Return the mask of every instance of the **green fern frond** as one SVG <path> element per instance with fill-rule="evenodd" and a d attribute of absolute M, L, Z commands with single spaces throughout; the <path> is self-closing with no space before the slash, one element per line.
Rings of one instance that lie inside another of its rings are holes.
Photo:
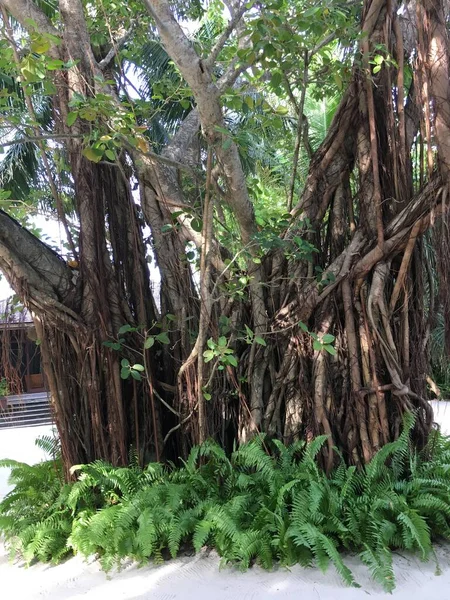
<path fill-rule="evenodd" d="M 422 559 L 426 560 L 430 553 L 432 545 L 430 535 L 430 529 L 424 518 L 418 514 L 416 510 L 410 509 L 397 515 L 397 520 L 402 524 L 403 528 L 402 534 L 406 549 L 413 549 L 416 545 L 421 551 Z"/>
<path fill-rule="evenodd" d="M 60 440 L 56 434 L 51 436 L 49 435 L 42 435 L 38 437 L 35 441 L 35 445 L 43 451 L 49 456 L 55 460 L 61 458 L 61 451 Z"/>
<path fill-rule="evenodd" d="M 275 560 L 284 565 L 314 563 L 325 570 L 331 561 L 346 584 L 355 585 L 353 575 L 343 561 L 341 548 L 356 551 L 376 579 L 388 590 L 393 589 L 392 550 L 399 547 L 418 552 L 424 560 L 432 554 L 432 540 L 440 535 L 450 538 L 450 446 L 439 438 L 435 440 L 432 462 L 427 454 L 414 452 L 409 441 L 413 419 L 409 418 L 398 441 L 382 449 L 365 469 L 350 468 L 342 461 L 328 477 L 320 468 L 316 459 L 327 438 L 323 436 L 306 445 L 302 442 L 288 447 L 260 436 L 234 451 L 230 460 L 214 442 L 210 441 L 192 451 L 187 461 L 180 467 L 152 464 L 142 469 L 136 464 L 128 468 L 118 468 L 101 461 L 77 467 L 78 481 L 64 485 L 60 461 L 51 461 L 34 466 L 12 461 L 0 462 L 11 468 L 15 487 L 0 504 L 0 529 L 14 552 L 20 553 L 28 560 L 59 560 L 72 551 L 85 555 L 98 554 L 105 570 L 118 565 L 128 556 L 140 561 L 162 561 L 167 549 L 174 558 L 184 544 L 191 544 L 197 552 L 205 545 L 214 547 L 225 562 L 238 563 L 243 569 L 256 562 L 269 569 Z"/>
<path fill-rule="evenodd" d="M 197 523 L 193 537 L 193 545 L 196 552 L 199 552 L 206 543 L 214 527 L 214 522 L 203 519 Z"/>
<path fill-rule="evenodd" d="M 382 546 L 377 548 L 374 550 L 364 543 L 364 550 L 359 553 L 359 556 L 361 560 L 369 569 L 374 580 L 380 583 L 387 592 L 391 593 L 395 588 L 395 577 L 392 564 L 392 553 L 387 548 Z"/>

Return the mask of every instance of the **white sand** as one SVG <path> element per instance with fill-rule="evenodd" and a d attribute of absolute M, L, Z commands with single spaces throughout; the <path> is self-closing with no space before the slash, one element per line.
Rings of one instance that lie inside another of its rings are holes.
<path fill-rule="evenodd" d="M 131 565 L 119 572 L 108 576 L 101 572 L 97 562 L 84 563 L 81 558 L 76 557 L 57 567 L 39 564 L 27 569 L 19 564 L 11 565 L 7 563 L 7 558 L 0 553 L 0 581 L 3 590 L 7 590 L 7 597 L 23 600 L 239 600 L 279 600 L 283 599 L 314 600 L 353 600 L 391 598 L 398 600 L 425 599 L 450 600 L 450 549 L 438 547 L 437 552 L 443 574 L 436 577 L 434 563 L 421 563 L 417 558 L 395 557 L 395 568 L 397 579 L 397 587 L 392 596 L 383 592 L 378 585 L 371 582 L 366 568 L 354 557 L 345 559 L 362 588 L 358 589 L 345 587 L 332 568 L 325 575 L 316 569 L 304 569 L 296 566 L 289 571 L 281 568 L 268 573 L 256 567 L 242 573 L 230 568 L 219 570 L 219 560 L 214 553 L 173 560 L 161 566 L 149 566 L 139 569 Z"/>
<path fill-rule="evenodd" d="M 52 435 L 52 426 L 37 426 L 35 427 L 3 429 L 0 430 L 0 459 L 8 458 L 21 462 L 32 464 L 39 462 L 47 458 L 42 450 L 35 445 L 35 439 L 43 435 Z M 9 470 L 4 468 L 0 468 L 0 500 L 12 487 L 8 484 Z"/>
<path fill-rule="evenodd" d="M 215 553 L 206 552 L 197 556 L 180 558 L 159 566 L 149 565 L 141 569 L 130 563 L 119 573 L 104 575 L 96 561 L 85 562 L 78 556 L 56 567 L 40 564 L 27 568 L 19 562 L 10 565 L 4 549 L 0 545 L 0 581 L 4 596 L 16 600 L 228 600 L 279 600 L 283 599 L 314 600 L 350 600 L 392 598 L 399 600 L 425 599 L 450 600 L 450 546 L 443 546 L 436 549 L 442 575 L 436 577 L 436 566 L 433 562 L 422 563 L 418 558 L 397 554 L 394 561 L 397 580 L 397 587 L 392 596 L 383 592 L 370 578 L 368 571 L 354 556 L 345 558 L 361 588 L 357 589 L 344 586 L 332 568 L 325 575 L 316 569 L 304 569 L 297 566 L 289 570 L 278 568 L 269 573 L 255 567 L 244 574 L 230 567 L 219 571 L 219 559 Z M 34 438 L 50 431 L 48 426 L 30 429 L 0 430 L 0 456 L 28 462 L 36 462 L 42 459 L 42 454 L 34 445 Z M 450 403 L 439 403 L 434 417 L 444 432 L 450 434 Z M 4 468 L 0 469 L 0 498 L 6 491 Z"/>
<path fill-rule="evenodd" d="M 447 435 L 450 435 L 450 401 L 430 401 L 434 414 L 434 421 L 439 424 L 442 432 Z"/>

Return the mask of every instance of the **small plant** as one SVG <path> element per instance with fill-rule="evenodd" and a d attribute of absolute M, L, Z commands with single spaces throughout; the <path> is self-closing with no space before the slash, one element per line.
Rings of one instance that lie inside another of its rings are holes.
<path fill-rule="evenodd" d="M 4 377 L 0 379 L 0 397 L 8 396 L 10 393 L 10 391 L 8 383 L 6 379 Z"/>
<path fill-rule="evenodd" d="M 325 351 L 334 356 L 337 354 L 335 347 L 333 345 L 336 337 L 331 334 L 326 333 L 324 334 L 317 334 L 308 330 L 307 324 L 300 322 L 298 324 L 301 330 L 310 336 L 313 341 L 313 350 L 318 352 Z"/>
<path fill-rule="evenodd" d="M 52 435 L 42 435 L 38 437 L 35 441 L 35 445 L 43 451 L 54 461 L 59 461 L 61 458 L 61 447 L 59 438 L 55 427 L 52 432 Z"/>
<path fill-rule="evenodd" d="M 70 511 L 66 506 L 66 499 L 71 486 L 64 483 L 60 461 L 49 461 L 32 466 L 12 460 L 1 460 L 0 467 L 11 468 L 11 474 L 9 480 L 15 487 L 0 503 L 0 530 L 10 548 L 10 555 L 21 554 L 26 561 L 30 562 L 35 559 L 45 562 L 57 562 L 72 552 L 67 546 L 67 538 L 71 531 L 72 519 Z"/>
<path fill-rule="evenodd" d="M 228 456 L 215 442 L 209 441 L 192 450 L 187 460 L 179 467 L 150 464 L 142 470 L 135 460 L 129 468 L 117 468 L 101 461 L 73 467 L 79 479 L 70 485 L 63 482 L 61 463 L 57 460 L 32 466 L 4 460 L 0 465 L 12 468 L 11 482 L 16 486 L 0 504 L 0 529 L 14 553 L 19 553 L 27 560 L 57 561 L 71 553 L 98 556 L 104 568 L 109 569 L 130 557 L 142 563 L 150 559 L 161 562 L 168 554 L 174 558 L 186 544 L 198 551 L 204 546 L 215 548 L 224 563 L 238 563 L 244 570 L 255 562 L 268 569 L 276 562 L 287 566 L 299 563 L 304 566 L 316 565 L 325 570 L 331 562 L 348 585 L 358 585 L 345 562 L 345 551 L 356 552 L 376 580 L 389 592 L 395 587 L 391 550 L 402 549 L 418 552 L 424 560 L 433 557 L 432 540 L 439 538 L 450 539 L 450 440 L 436 432 L 422 453 L 411 451 L 410 440 L 414 419 L 410 414 L 405 421 L 403 433 L 396 442 L 385 445 L 362 471 L 341 462 L 329 477 L 319 468 L 317 458 L 327 438 L 322 435 L 309 443 L 297 442 L 290 446 L 258 436 Z"/>
<path fill-rule="evenodd" d="M 216 359 L 219 364 L 218 369 L 223 370 L 228 365 L 237 367 L 238 363 L 237 359 L 232 348 L 228 347 L 228 339 L 224 336 L 220 336 L 217 342 L 210 337 L 207 342 L 208 349 L 204 351 L 203 355 L 206 362 Z"/>
<path fill-rule="evenodd" d="M 142 327 L 133 327 L 128 324 L 123 325 L 119 330 L 117 339 L 103 342 L 104 346 L 110 348 L 115 351 L 134 353 L 134 350 L 127 342 L 126 336 L 130 334 L 139 336 L 142 344 L 142 350 L 139 358 L 143 364 L 139 362 L 131 364 L 128 358 L 122 358 L 120 375 L 122 379 L 127 379 L 131 377 L 136 380 L 140 381 L 147 376 L 146 369 L 146 359 L 145 357 L 146 351 L 153 347 L 156 342 L 165 345 L 169 344 L 170 340 L 167 331 L 162 331 L 159 333 L 150 333 L 155 329 L 161 329 L 161 323 L 154 322 L 149 331 Z M 174 316 L 168 313 L 165 317 L 168 322 L 173 320 Z"/>

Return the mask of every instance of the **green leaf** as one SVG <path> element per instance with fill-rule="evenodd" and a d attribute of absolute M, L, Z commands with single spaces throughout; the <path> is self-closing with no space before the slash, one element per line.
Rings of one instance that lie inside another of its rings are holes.
<path fill-rule="evenodd" d="M 110 160 L 113 161 L 117 160 L 116 159 L 116 155 L 113 150 L 107 149 L 105 152 L 106 157 Z"/>
<path fill-rule="evenodd" d="M 98 163 L 101 159 L 103 155 L 103 150 L 95 148 L 90 147 L 86 147 L 82 152 L 85 157 L 89 160 L 95 163 Z"/>
<path fill-rule="evenodd" d="M 43 54 L 49 50 L 51 46 L 50 42 L 46 39 L 40 36 L 35 38 L 32 42 L 30 46 L 31 51 L 34 53 L 39 54 Z"/>
<path fill-rule="evenodd" d="M 149 349 L 153 346 L 155 342 L 155 338 L 152 336 L 150 336 L 146 338 L 144 344 L 144 349 Z"/>
<path fill-rule="evenodd" d="M 135 328 L 132 328 L 130 324 L 126 324 L 122 326 L 121 326 L 118 332 L 120 336 L 120 334 L 126 333 Z"/>
<path fill-rule="evenodd" d="M 236 367 L 238 366 L 238 362 L 236 357 L 233 355 L 228 355 L 226 358 L 227 362 L 232 365 Z"/>
<path fill-rule="evenodd" d="M 128 378 L 130 374 L 130 369 L 125 367 L 124 366 L 121 370 L 121 374 L 120 375 L 123 380 L 128 379 Z"/>
<path fill-rule="evenodd" d="M 207 350 L 203 352 L 204 361 L 205 363 L 209 362 L 214 358 L 215 354 L 213 350 Z"/>
<path fill-rule="evenodd" d="M 131 375 L 135 380 L 140 381 L 142 380 L 141 374 L 139 372 L 135 370 L 132 370 L 130 371 Z"/>
<path fill-rule="evenodd" d="M 218 340 L 218 346 L 221 348 L 223 348 L 227 346 L 227 338 L 224 336 L 220 336 Z"/>
<path fill-rule="evenodd" d="M 62 41 L 60 37 L 57 36 L 50 33 L 42 33 L 42 36 L 43 38 L 48 40 L 55 45 L 58 46 L 60 45 Z"/>
<path fill-rule="evenodd" d="M 276 71 L 272 73 L 271 80 L 271 84 L 273 87 L 277 87 L 281 84 L 282 80 L 282 76 L 281 72 L 277 71 Z"/>
<path fill-rule="evenodd" d="M 334 356 L 338 353 L 334 347 L 335 346 L 328 345 L 324 345 L 323 348 L 330 354 Z"/>
<path fill-rule="evenodd" d="M 298 324 L 298 325 L 302 331 L 305 331 L 303 332 L 308 333 L 308 328 L 306 324 L 300 321 Z"/>
<path fill-rule="evenodd" d="M 338 74 L 340 73 L 334 72 L 333 75 L 334 80 L 339 90 L 342 90 L 343 88 L 343 82 L 341 76 Z"/>
<path fill-rule="evenodd" d="M 275 110 L 275 113 L 279 115 L 283 116 L 287 115 L 289 111 L 287 107 L 282 106 L 278 106 Z"/>
<path fill-rule="evenodd" d="M 33 83 L 42 81 L 45 77 L 45 74 L 42 69 L 41 65 L 39 65 L 34 61 L 29 60 L 21 69 L 22 76 L 23 76 L 27 83 Z"/>
<path fill-rule="evenodd" d="M 313 349 L 316 351 L 321 351 L 323 347 L 321 342 L 317 340 L 314 340 L 313 345 Z"/>
<path fill-rule="evenodd" d="M 83 119 L 88 121 L 91 122 L 95 121 L 97 117 L 97 112 L 94 108 L 90 107 L 84 107 L 79 110 L 79 116 Z"/>
<path fill-rule="evenodd" d="M 131 368 L 137 371 L 143 372 L 145 369 L 143 365 L 138 363 L 137 363 L 133 365 L 132 366 Z"/>
<path fill-rule="evenodd" d="M 311 17 L 321 10 L 321 6 L 314 6 L 304 11 L 302 16 L 305 18 Z"/>
<path fill-rule="evenodd" d="M 330 344 L 331 343 L 335 340 L 335 336 L 334 336 L 330 334 L 326 334 L 322 336 L 322 343 L 326 344 Z"/>
<path fill-rule="evenodd" d="M 197 218 L 193 218 L 191 221 L 191 226 L 193 230 L 197 232 L 201 232 L 202 230 L 203 224 L 201 219 Z"/>
<path fill-rule="evenodd" d="M 206 392 L 204 392 L 203 395 L 206 401 L 207 399 L 207 401 L 211 400 L 211 396 L 212 397 L 210 393 Z"/>
<path fill-rule="evenodd" d="M 245 96 L 243 100 L 244 102 L 248 107 L 248 108 L 253 109 L 254 107 L 254 101 L 252 97 L 250 96 Z"/>
<path fill-rule="evenodd" d="M 52 71 L 53 70 L 58 70 L 63 68 L 64 66 L 64 62 L 56 59 L 57 60 L 49 60 L 46 65 L 48 70 Z"/>
<path fill-rule="evenodd" d="M 219 126 L 215 126 L 215 130 L 219 132 L 220 132 L 225 135 L 229 135 L 230 132 L 229 131 L 227 128 Z"/>
<path fill-rule="evenodd" d="M 56 86 L 50 81 L 46 80 L 43 82 L 43 86 L 44 94 L 47 95 L 52 95 L 56 94 L 57 90 Z"/>
<path fill-rule="evenodd" d="M 227 150 L 231 147 L 232 143 L 232 139 L 230 137 L 226 137 L 222 144 L 222 149 L 226 151 Z"/>
<path fill-rule="evenodd" d="M 128 360 L 124 358 L 124 359 L 121 360 L 121 366 L 124 368 L 129 368 L 130 366 L 130 364 Z"/>
<path fill-rule="evenodd" d="M 265 346 L 267 345 L 266 341 L 262 338 L 258 336 L 257 335 L 254 339 L 255 342 L 260 345 Z"/>
<path fill-rule="evenodd" d="M 170 342 L 170 340 L 166 332 L 163 332 L 155 336 L 158 341 L 163 344 L 169 344 Z"/>

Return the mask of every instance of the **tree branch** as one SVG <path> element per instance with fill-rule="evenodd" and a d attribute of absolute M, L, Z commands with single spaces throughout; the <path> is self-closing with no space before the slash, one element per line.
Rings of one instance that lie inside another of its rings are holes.
<path fill-rule="evenodd" d="M 104 70 L 118 53 L 121 48 L 125 45 L 132 35 L 136 25 L 136 21 L 133 21 L 128 31 L 120 38 L 114 43 L 104 59 L 103 59 L 97 64 L 101 70 Z"/>
<path fill-rule="evenodd" d="M 198 165 L 198 157 L 200 120 L 198 110 L 194 109 L 188 114 L 167 146 L 163 150 L 162 154 L 165 158 L 177 163 L 182 162 L 185 166 L 189 164 L 193 167 Z"/>
<path fill-rule="evenodd" d="M 203 132 L 208 143 L 214 150 L 226 183 L 226 200 L 237 220 L 243 245 L 248 245 L 251 253 L 257 250 L 251 243 L 257 230 L 253 205 L 249 196 L 245 177 L 236 144 L 227 132 L 220 100 L 220 91 L 214 82 L 209 67 L 200 59 L 179 25 L 173 16 L 167 0 L 144 0 L 149 12 L 154 18 L 162 41 L 169 55 L 180 71 L 182 76 L 190 87 L 196 100 Z M 248 267 L 250 279 L 250 293 L 254 331 L 257 335 L 266 329 L 267 315 L 264 296 L 261 267 L 255 264 L 250 259 Z M 260 423 L 263 388 L 262 381 L 265 362 L 261 361 L 259 368 L 255 369 L 250 384 L 250 403 L 255 426 L 259 427 Z M 256 347 L 254 343 L 252 349 L 253 354 Z"/>
<path fill-rule="evenodd" d="M 52 301 L 63 302 L 67 299 L 74 300 L 74 292 L 73 273 L 62 258 L 48 246 L 32 234 L 6 213 L 0 210 L 0 267 L 11 286 L 18 293 L 29 303 L 33 301 L 34 295 L 39 294 L 39 302 L 43 296 Z"/>
<path fill-rule="evenodd" d="M 0 143 L 0 148 L 2 149 L 13 146 L 20 145 L 27 143 L 38 143 L 47 140 L 53 140 L 75 138 L 81 138 L 85 136 L 81 134 L 54 134 L 45 134 L 37 136 L 26 136 L 13 140 L 6 142 Z"/>
<path fill-rule="evenodd" d="M 161 39 L 169 55 L 175 63 L 192 91 L 196 100 L 203 131 L 210 145 L 214 147 L 218 161 L 227 184 L 227 201 L 237 218 L 243 243 L 248 245 L 256 230 L 253 207 L 249 197 L 244 174 L 242 168 L 237 147 L 228 135 L 221 130 L 226 129 L 220 101 L 220 92 L 213 80 L 210 70 L 204 61 L 200 59 L 194 48 L 175 19 L 166 0 L 144 0 L 150 14 L 155 20 Z"/>
<path fill-rule="evenodd" d="M 85 72 L 95 75 L 101 73 L 99 67 L 92 50 L 90 36 L 88 32 L 85 18 L 83 5 L 81 0 L 59 0 L 59 7 L 64 27 L 64 33 L 65 45 L 69 53 L 70 57 L 83 63 Z M 80 91 L 75 88 L 74 91 Z M 74 79 L 78 80 L 78 76 Z"/>
<path fill-rule="evenodd" d="M 218 56 L 225 45 L 230 36 L 247 10 L 250 10 L 253 4 L 244 3 L 235 13 L 232 17 L 227 26 L 217 41 L 206 60 L 204 61 L 207 67 L 210 68 L 213 66 Z"/>
<path fill-rule="evenodd" d="M 47 134 L 36 136 L 25 136 L 8 142 L 0 143 L 0 149 L 2 149 L 13 146 L 29 143 L 37 143 L 47 140 L 53 140 L 55 141 L 69 139 L 78 139 L 86 137 L 82 134 L 55 134 Z M 193 175 L 192 167 L 185 163 L 175 160 L 163 155 L 160 155 L 150 151 L 142 152 L 136 149 L 123 136 L 122 141 L 128 150 L 137 152 L 174 167 L 187 171 Z"/>
<path fill-rule="evenodd" d="M 60 37 L 58 30 L 53 26 L 51 22 L 41 9 L 31 0 L 0 0 L 0 5 L 4 7 L 11 15 L 25 27 L 29 30 L 30 26 L 27 20 L 31 21 L 36 25 L 36 29 L 41 33 L 48 34 L 53 36 Z"/>
<path fill-rule="evenodd" d="M 311 58 L 321 49 L 333 41 L 336 37 L 336 33 L 334 32 L 332 33 L 331 33 L 319 42 L 314 47 L 313 49 L 309 51 L 309 57 Z"/>

